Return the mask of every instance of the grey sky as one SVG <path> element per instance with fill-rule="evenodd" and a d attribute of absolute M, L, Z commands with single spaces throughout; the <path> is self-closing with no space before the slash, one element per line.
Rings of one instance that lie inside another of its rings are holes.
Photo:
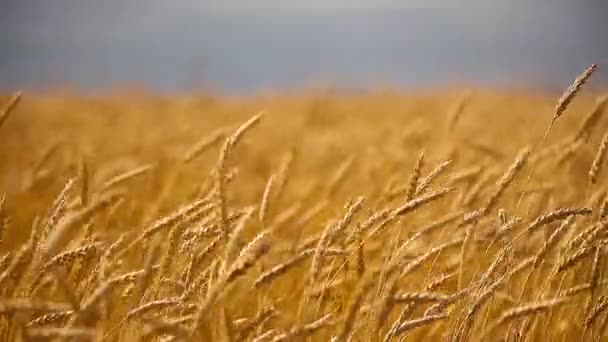
<path fill-rule="evenodd" d="M 565 83 L 589 63 L 608 61 L 608 2 L 601 0 L 421 0 L 398 1 L 380 0 L 171 0 L 0 0 L 0 45 L 4 47 L 0 59 L 0 88 L 44 87 L 65 81 L 90 89 L 104 88 L 136 81 L 161 90 L 185 89 L 195 84 L 205 83 L 229 91 L 243 91 L 299 85 L 320 77 L 328 77 L 350 86 L 361 86 L 384 81 L 410 86 L 466 81 L 495 84 L 509 84 L 527 81 L 551 85 Z"/>

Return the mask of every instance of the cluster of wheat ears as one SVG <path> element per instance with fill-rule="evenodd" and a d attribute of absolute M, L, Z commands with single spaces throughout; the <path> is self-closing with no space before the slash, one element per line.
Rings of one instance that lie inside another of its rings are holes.
<path fill-rule="evenodd" d="M 588 108 L 584 93 L 576 104 L 573 100 L 598 66 L 591 65 L 546 112 L 534 99 L 492 98 L 467 92 L 446 109 L 430 98 L 401 99 L 411 107 L 392 109 L 392 116 L 381 116 L 399 101 L 379 94 L 361 105 L 356 99 L 327 96 L 288 104 L 237 122 L 233 113 L 248 110 L 250 106 L 271 107 L 282 100 L 261 97 L 252 104 L 211 98 L 189 98 L 172 105 L 157 99 L 107 101 L 83 98 L 11 96 L 0 115 L 0 181 L 5 190 L 0 199 L 0 332 L 1 340 L 192 341 L 273 341 L 510 340 L 517 341 L 600 340 L 608 335 L 606 252 L 608 237 L 608 197 L 602 172 L 608 140 L 602 116 L 608 97 L 598 95 Z M 272 114 L 298 107 L 306 113 Z M 197 142 L 179 136 L 203 136 Z M 208 134 L 199 134 L 202 121 Z M 196 107 L 200 120 L 191 115 Z"/>

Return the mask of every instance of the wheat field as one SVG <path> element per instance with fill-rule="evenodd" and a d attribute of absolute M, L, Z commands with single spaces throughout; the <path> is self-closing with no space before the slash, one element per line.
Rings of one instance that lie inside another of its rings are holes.
<path fill-rule="evenodd" d="M 3 94 L 0 118 L 0 333 L 2 341 L 71 340 L 118 341 L 599 341 L 608 336 L 606 246 L 608 239 L 608 198 L 604 155 L 608 144 L 608 122 L 604 114 L 608 97 L 582 88 L 594 69 L 590 67 L 561 95 L 527 92 L 441 91 L 408 95 L 390 91 L 350 94 L 330 91 L 244 97 L 179 95 L 165 96 L 136 92 L 91 96 L 62 92 L 42 94 Z"/>

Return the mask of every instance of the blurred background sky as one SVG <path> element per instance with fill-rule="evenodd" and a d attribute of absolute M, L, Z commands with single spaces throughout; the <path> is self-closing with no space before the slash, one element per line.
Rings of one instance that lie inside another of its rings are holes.
<path fill-rule="evenodd" d="M 458 84 L 505 86 L 523 84 L 553 87 L 566 85 L 591 62 L 608 63 L 608 0 L 239 0 L 0 0 L 0 88 L 5 90 L 14 88 L 39 89 L 65 84 L 90 90 L 135 84 L 162 91 L 180 91 L 203 86 L 233 93 L 245 93 L 261 90 L 299 87 L 321 80 L 352 88 L 388 83 L 406 87 L 427 87 Z M 605 71 L 599 74 L 599 82 L 608 78 Z"/>

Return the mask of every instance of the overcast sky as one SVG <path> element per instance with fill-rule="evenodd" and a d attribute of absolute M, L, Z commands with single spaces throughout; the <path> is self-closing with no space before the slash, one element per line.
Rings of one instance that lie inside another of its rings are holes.
<path fill-rule="evenodd" d="M 30 87 L 37 89 L 66 81 L 92 90 L 136 82 L 161 90 L 179 90 L 203 83 L 229 91 L 245 91 L 301 85 L 312 79 L 327 77 L 349 86 L 362 86 L 384 81 L 410 86 L 421 84 L 440 84 L 463 81 L 496 84 L 531 82 L 550 85 L 567 82 L 590 62 L 608 62 L 608 1 L 601 0 L 305 0 L 44 0 L 0 0 L 0 81 L 1 88 Z"/>

